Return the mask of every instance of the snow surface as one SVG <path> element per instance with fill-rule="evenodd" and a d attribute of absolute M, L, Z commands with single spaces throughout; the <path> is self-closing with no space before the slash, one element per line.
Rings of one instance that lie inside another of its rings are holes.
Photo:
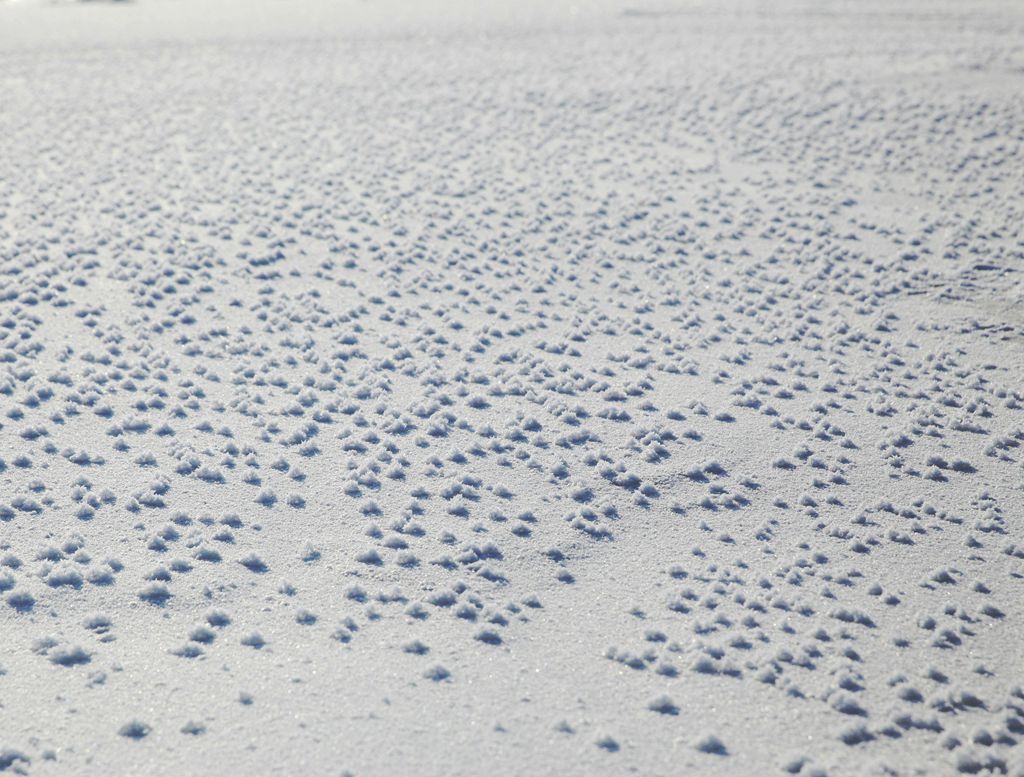
<path fill-rule="evenodd" d="M 46 775 L 739 775 L 1024 774 L 1024 151 L 1024 5 L 1011 2 L 427 2 L 139 0 L 133 3 L 21 2 L 0 4 L 0 774 Z"/>

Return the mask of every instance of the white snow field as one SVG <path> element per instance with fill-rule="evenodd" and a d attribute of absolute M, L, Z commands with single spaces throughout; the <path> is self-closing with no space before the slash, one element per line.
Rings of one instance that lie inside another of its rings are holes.
<path fill-rule="evenodd" d="M 869 2 L 493 2 L 153 0 L 119 3 L 0 2 L 0 774 L 65 775 L 1024 775 L 1024 3 L 985 0 Z"/>

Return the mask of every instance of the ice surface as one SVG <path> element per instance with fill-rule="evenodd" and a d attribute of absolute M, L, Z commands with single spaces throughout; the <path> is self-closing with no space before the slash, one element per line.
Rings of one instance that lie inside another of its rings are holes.
<path fill-rule="evenodd" d="M 1024 185 L 1024 6 L 1006 2 L 491 2 L 150 0 L 123 3 L 19 1 L 0 4 L 0 774 L 101 775 L 739 775 L 1024 774 Z"/>

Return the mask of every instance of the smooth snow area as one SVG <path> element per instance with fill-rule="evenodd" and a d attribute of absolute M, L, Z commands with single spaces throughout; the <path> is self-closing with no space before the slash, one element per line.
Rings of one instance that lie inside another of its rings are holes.
<path fill-rule="evenodd" d="M 1024 6 L 1015 2 L 736 2 L 172 0 L 0 4 L 0 774 L 65 775 L 1024 775 L 1024 33 Z"/>

